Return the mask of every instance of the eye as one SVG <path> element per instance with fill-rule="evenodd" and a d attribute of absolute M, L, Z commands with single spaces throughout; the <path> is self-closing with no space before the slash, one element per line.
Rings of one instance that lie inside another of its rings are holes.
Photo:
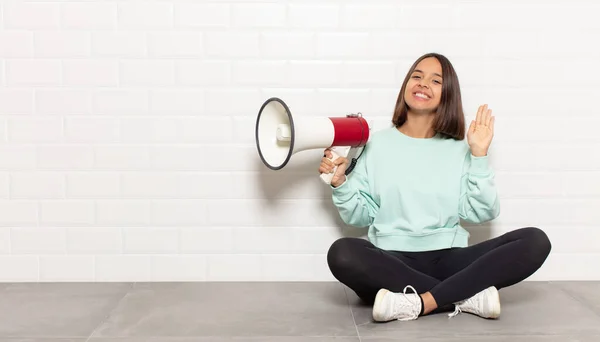
<path fill-rule="evenodd" d="M 411 78 L 418 78 L 420 77 L 416 75 Z"/>
<path fill-rule="evenodd" d="M 440 81 L 436 80 L 434 80 L 435 83 L 442 84 Z"/>

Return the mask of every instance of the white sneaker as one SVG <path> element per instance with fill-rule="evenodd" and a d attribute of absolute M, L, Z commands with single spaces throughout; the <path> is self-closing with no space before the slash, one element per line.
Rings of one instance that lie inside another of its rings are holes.
<path fill-rule="evenodd" d="M 403 293 L 394 293 L 386 289 L 380 289 L 376 296 L 372 314 L 375 321 L 384 322 L 395 320 L 405 321 L 417 319 L 421 311 L 421 301 L 415 289 L 411 286 L 406 286 Z M 413 290 L 414 293 L 405 293 L 409 288 Z"/>
<path fill-rule="evenodd" d="M 455 303 L 456 307 L 455 311 L 447 316 L 452 317 L 457 315 L 461 312 L 465 312 L 474 314 L 484 318 L 497 318 L 500 316 L 501 310 L 500 300 L 498 290 L 493 286 L 488 288 L 465 300 Z"/>

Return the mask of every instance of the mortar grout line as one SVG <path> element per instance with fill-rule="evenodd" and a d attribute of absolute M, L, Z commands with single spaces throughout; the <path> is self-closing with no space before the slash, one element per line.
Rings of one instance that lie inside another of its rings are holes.
<path fill-rule="evenodd" d="M 343 285 L 342 288 L 344 292 L 348 307 L 352 316 L 353 321 L 357 335 L 359 342 L 362 342 L 356 321 L 352 308 L 352 306 L 351 306 L 346 288 Z"/>
<path fill-rule="evenodd" d="M 131 291 L 134 287 L 135 286 L 135 282 L 133 282 L 128 284 L 128 288 L 123 295 L 119 300 L 117 300 L 115 305 L 105 316 L 99 323 L 92 331 L 85 341 L 85 342 L 89 342 L 90 340 L 102 325 L 106 322 L 119 306 L 123 300 Z"/>

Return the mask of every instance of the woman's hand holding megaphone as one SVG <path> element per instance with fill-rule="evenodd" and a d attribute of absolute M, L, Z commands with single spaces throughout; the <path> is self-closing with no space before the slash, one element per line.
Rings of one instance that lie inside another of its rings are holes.
<path fill-rule="evenodd" d="M 324 155 L 320 164 L 319 171 L 321 174 L 326 173 L 335 173 L 331 179 L 331 186 L 337 187 L 344 183 L 346 179 L 345 172 L 348 166 L 349 162 L 347 158 L 340 156 L 336 156 L 333 160 L 333 154 L 330 147 L 324 150 Z"/>

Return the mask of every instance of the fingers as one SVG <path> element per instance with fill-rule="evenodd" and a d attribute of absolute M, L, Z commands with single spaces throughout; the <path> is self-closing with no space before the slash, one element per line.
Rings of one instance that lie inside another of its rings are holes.
<path fill-rule="evenodd" d="M 338 157 L 335 161 L 331 161 L 331 160 L 325 157 L 323 157 L 319 168 L 319 173 L 329 173 L 333 172 L 334 168 L 340 165 L 344 164 L 348 162 L 347 158 L 342 157 Z"/>
<path fill-rule="evenodd" d="M 491 125 L 491 121 L 493 117 L 491 114 L 492 114 L 492 110 L 490 108 L 487 112 L 487 116 L 485 124 L 489 127 Z"/>
<path fill-rule="evenodd" d="M 475 121 L 476 125 L 479 125 L 490 126 L 492 117 L 492 110 L 488 108 L 488 104 L 484 104 L 479 107 L 477 113 Z"/>

